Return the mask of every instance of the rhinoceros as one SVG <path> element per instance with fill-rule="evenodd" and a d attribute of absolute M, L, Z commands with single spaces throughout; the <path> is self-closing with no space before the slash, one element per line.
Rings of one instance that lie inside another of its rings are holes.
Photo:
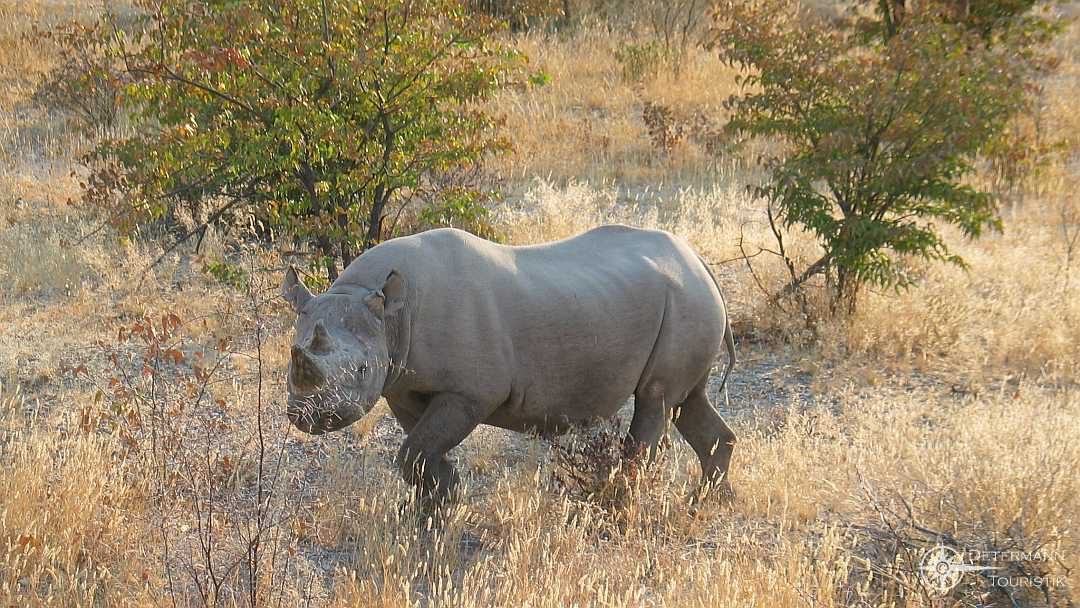
<path fill-rule="evenodd" d="M 706 397 L 710 371 L 724 346 L 728 357 L 721 388 L 736 361 L 734 343 L 725 303 L 712 272 L 684 240 L 663 231 L 608 225 L 556 242 L 527 246 L 504 246 L 455 229 L 439 229 L 385 241 L 356 258 L 325 293 L 312 296 L 291 267 L 283 278 L 282 295 L 298 314 L 287 374 L 287 415 L 298 429 L 315 435 L 343 428 L 364 416 L 382 395 L 406 436 L 395 460 L 404 478 L 426 497 L 446 498 L 459 479 L 446 454 L 482 423 L 524 433 L 557 434 L 579 423 L 613 416 L 632 394 L 635 400 L 626 443 L 630 453 L 652 453 L 672 420 L 699 457 L 704 483 L 724 485 L 736 437 Z"/>

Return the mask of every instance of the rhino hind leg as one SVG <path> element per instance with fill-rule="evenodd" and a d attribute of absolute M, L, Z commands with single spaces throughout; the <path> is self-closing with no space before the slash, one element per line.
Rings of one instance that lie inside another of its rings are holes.
<path fill-rule="evenodd" d="M 648 387 L 635 393 L 634 404 L 634 411 L 628 434 L 623 447 L 625 455 L 631 459 L 643 459 L 650 461 L 655 457 L 659 444 L 665 433 L 671 417 L 671 412 L 665 401 L 662 387 L 657 383 L 651 383 Z"/>
<path fill-rule="evenodd" d="M 706 394 L 705 382 L 692 390 L 685 401 L 675 411 L 675 426 L 697 454 L 702 469 L 702 484 L 704 489 L 717 488 L 723 497 L 730 497 L 732 492 L 728 478 L 728 471 L 736 437 L 732 431 L 711 404 Z"/>
<path fill-rule="evenodd" d="M 413 485 L 422 499 L 434 499 L 440 502 L 452 497 L 459 478 L 451 462 L 446 457 L 447 452 L 458 445 L 478 426 L 485 416 L 473 403 L 457 395 L 449 393 L 442 393 L 434 397 L 427 408 L 409 431 L 398 453 L 396 461 L 405 481 Z"/>

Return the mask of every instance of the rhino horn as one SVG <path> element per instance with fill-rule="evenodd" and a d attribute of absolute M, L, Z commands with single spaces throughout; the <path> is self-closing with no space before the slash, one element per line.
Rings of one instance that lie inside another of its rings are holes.
<path fill-rule="evenodd" d="M 309 388 L 315 388 L 321 385 L 325 382 L 325 376 L 314 361 L 309 353 L 305 349 L 298 346 L 293 346 L 291 353 L 291 365 L 290 376 L 295 386 Z"/>
<path fill-rule="evenodd" d="M 312 337 L 306 348 L 314 352 L 324 352 L 329 350 L 332 344 L 330 336 L 322 320 L 317 320 L 314 325 Z"/>

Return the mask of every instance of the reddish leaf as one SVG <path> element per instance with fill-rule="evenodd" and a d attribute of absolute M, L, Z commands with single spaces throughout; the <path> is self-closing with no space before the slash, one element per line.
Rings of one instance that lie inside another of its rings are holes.
<path fill-rule="evenodd" d="M 28 552 L 34 549 L 40 549 L 42 545 L 42 541 L 33 534 L 24 534 L 19 537 L 18 542 L 19 546 L 25 551 Z"/>

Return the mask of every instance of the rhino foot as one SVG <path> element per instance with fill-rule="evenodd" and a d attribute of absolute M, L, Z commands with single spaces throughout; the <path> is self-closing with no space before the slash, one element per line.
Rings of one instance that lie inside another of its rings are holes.
<path fill-rule="evenodd" d="M 687 499 L 692 514 L 696 514 L 698 508 L 708 501 L 721 506 L 730 507 L 734 504 L 736 497 L 736 493 L 729 482 L 725 480 L 713 483 L 704 483 L 695 490 L 688 494 Z"/>
<path fill-rule="evenodd" d="M 416 492 L 412 498 L 404 500 L 399 504 L 398 511 L 399 517 L 404 521 L 412 520 L 420 529 L 440 528 L 445 521 L 450 518 L 458 504 L 452 497 L 442 497 Z"/>

